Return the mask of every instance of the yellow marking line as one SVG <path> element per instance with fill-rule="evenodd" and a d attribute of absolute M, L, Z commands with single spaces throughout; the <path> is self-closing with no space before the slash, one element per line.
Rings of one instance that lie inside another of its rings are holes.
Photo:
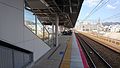
<path fill-rule="evenodd" d="M 60 68 L 70 68 L 70 64 L 71 56 L 71 49 L 72 39 L 70 37 L 70 39 L 67 43 L 67 48 L 62 62 Z"/>

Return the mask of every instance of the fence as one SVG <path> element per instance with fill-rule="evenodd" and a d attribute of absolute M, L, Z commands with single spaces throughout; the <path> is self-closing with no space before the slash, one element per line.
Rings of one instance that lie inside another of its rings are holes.
<path fill-rule="evenodd" d="M 33 53 L 31 52 L 20 48 L 7 43 L 2 41 L 0 41 L 0 68 L 24 68 L 28 65 L 33 61 Z"/>

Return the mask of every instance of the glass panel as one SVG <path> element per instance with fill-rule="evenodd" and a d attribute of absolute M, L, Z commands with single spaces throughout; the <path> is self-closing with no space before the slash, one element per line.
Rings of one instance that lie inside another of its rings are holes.
<path fill-rule="evenodd" d="M 33 13 L 25 9 L 24 11 L 24 20 L 25 20 L 25 24 L 32 32 L 35 33 L 36 35 L 43 40 L 43 38 L 44 38 L 44 40 L 48 40 L 50 36 L 49 36 L 49 30 L 50 32 L 53 32 L 51 31 L 50 26 L 45 26 L 45 28 L 44 28 L 44 35 L 43 35 L 43 26 L 40 21 L 38 20 L 38 18 L 37 18 L 37 28 L 36 28 L 36 23 L 35 23 L 35 15 L 34 16 Z M 37 34 L 36 34 L 36 31 L 37 31 Z M 44 36 L 44 37 L 43 37 Z"/>
<path fill-rule="evenodd" d="M 49 38 L 48 34 L 49 36 L 47 29 L 45 29 L 45 34 L 44 32 L 45 36 L 44 34 L 44 40 L 50 39 Z"/>
<path fill-rule="evenodd" d="M 43 37 L 43 26 L 37 18 L 37 33 L 38 37 L 42 39 Z"/>
<path fill-rule="evenodd" d="M 25 24 L 31 31 L 35 33 L 35 15 L 33 15 L 33 13 L 25 9 L 24 12 L 24 18 Z"/>
<path fill-rule="evenodd" d="M 52 33 L 52 26 L 48 25 L 46 25 L 46 28 L 49 33 L 49 39 L 51 39 Z"/>

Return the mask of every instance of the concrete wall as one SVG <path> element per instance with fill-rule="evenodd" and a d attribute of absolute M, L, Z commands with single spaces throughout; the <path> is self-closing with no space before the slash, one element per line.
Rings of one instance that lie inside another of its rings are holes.
<path fill-rule="evenodd" d="M 14 45 L 25 49 L 28 50 L 32 51 L 34 54 L 34 61 L 38 60 L 41 56 L 45 54 L 50 48 L 50 47 L 46 45 L 48 44 L 46 44 L 36 36 L 28 29 L 24 26 L 24 0 L 0 0 L 0 40 L 2 40 Z"/>

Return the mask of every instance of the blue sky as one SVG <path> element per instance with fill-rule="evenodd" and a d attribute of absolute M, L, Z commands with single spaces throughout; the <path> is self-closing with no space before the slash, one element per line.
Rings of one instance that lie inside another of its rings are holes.
<path fill-rule="evenodd" d="M 25 20 L 29 20 L 30 21 L 35 22 L 35 17 L 32 12 L 28 11 L 29 10 L 24 10 L 24 12 Z"/>
<path fill-rule="evenodd" d="M 86 20 L 98 20 L 100 17 L 101 21 L 106 18 L 116 14 L 118 14 L 116 13 L 120 13 L 120 4 L 120 0 L 109 0 L 104 6 L 92 15 Z M 93 9 L 101 0 L 84 0 L 80 13 L 78 19 L 77 24 L 85 18 Z M 109 19 L 104 21 L 110 22 L 113 21 L 113 22 L 115 21 L 119 21 L 120 22 L 120 17 L 119 18 L 118 18 L 114 19 Z M 105 2 L 108 0 L 103 0 Z M 120 16 L 120 15 L 120 14 L 118 15 Z"/>

